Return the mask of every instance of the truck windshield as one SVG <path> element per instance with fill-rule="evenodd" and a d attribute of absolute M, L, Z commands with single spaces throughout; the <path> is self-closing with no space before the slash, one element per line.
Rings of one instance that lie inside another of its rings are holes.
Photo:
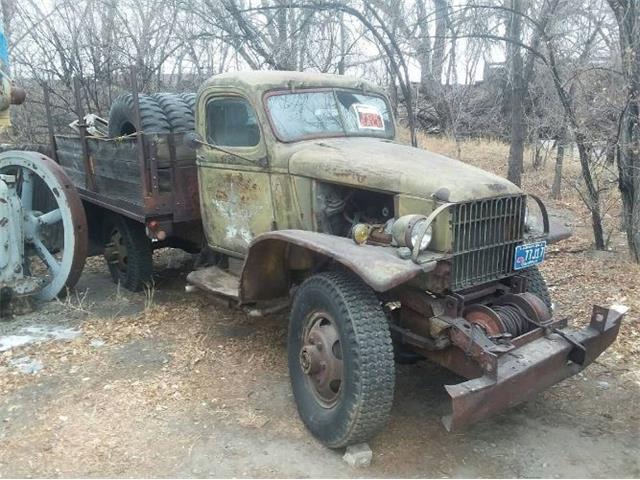
<path fill-rule="evenodd" d="M 345 90 L 325 90 L 323 91 L 281 93 L 273 94 L 267 97 L 266 104 L 277 137 L 282 141 L 288 142 L 312 138 L 334 136 L 371 136 L 393 138 L 395 132 L 392 118 L 386 100 L 380 96 Z"/>

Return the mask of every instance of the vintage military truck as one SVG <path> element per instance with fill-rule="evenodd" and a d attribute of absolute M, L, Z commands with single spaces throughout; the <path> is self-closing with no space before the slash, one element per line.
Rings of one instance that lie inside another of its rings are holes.
<path fill-rule="evenodd" d="M 292 387 L 299 413 L 307 428 L 328 447 L 339 447 L 367 440 L 383 427 L 389 415 L 394 395 L 395 359 L 427 358 L 469 380 L 445 387 L 453 402 L 452 414 L 443 420 L 447 429 L 459 428 L 516 404 L 586 367 L 616 339 L 625 308 L 594 306 L 590 324 L 579 331 L 567 326 L 567 319 L 554 317 L 551 298 L 537 265 L 543 261 L 547 245 L 569 234 L 551 223 L 543 202 L 502 178 L 456 160 L 398 143 L 392 110 L 382 90 L 364 81 L 340 76 L 286 72 L 240 72 L 214 76 L 202 86 L 194 100 L 195 133 L 174 132 L 162 122 L 147 122 L 168 129 L 155 133 L 140 123 L 161 111 L 146 100 L 140 111 L 127 123 L 131 140 L 89 140 L 96 145 L 84 144 L 84 160 L 70 138 L 58 138 L 57 155 L 79 191 L 89 215 L 89 232 L 104 214 L 122 232 L 115 238 L 110 227 L 106 240 L 107 259 L 126 279 L 135 270 L 137 281 L 149 274 L 149 250 L 187 232 L 192 239 L 198 230 L 180 227 L 195 222 L 194 209 L 178 223 L 175 213 L 185 199 L 198 198 L 205 252 L 211 252 L 209 265 L 188 275 L 188 282 L 239 304 L 268 312 L 289 305 L 288 360 Z M 127 170 L 127 182 L 140 176 L 140 199 L 109 206 L 110 183 L 86 180 L 86 173 L 116 176 L 108 162 L 125 162 L 140 158 L 140 168 Z M 132 141 L 144 146 L 144 137 L 156 143 L 155 154 L 114 153 Z M 159 180 L 161 169 L 168 171 L 164 198 Z M 175 155 L 180 148 L 194 148 L 191 163 L 188 155 Z M 197 186 L 192 174 L 178 175 L 197 168 Z M 135 215 L 126 209 L 137 204 Z"/>
<path fill-rule="evenodd" d="M 552 229 L 543 203 L 504 179 L 455 160 L 397 143 L 394 118 L 383 91 L 363 81 L 340 76 L 270 72 L 248 72 L 217 75 L 200 88 L 196 104 L 197 160 L 202 223 L 209 248 L 222 255 L 221 265 L 192 273 L 189 280 L 205 288 L 236 297 L 241 304 L 291 298 L 288 338 L 288 361 L 293 391 L 301 418 L 312 433 L 331 448 L 366 440 L 384 425 L 390 411 L 394 388 L 394 350 L 411 350 L 471 380 L 446 388 L 453 401 L 453 413 L 443 421 L 451 430 L 515 404 L 573 374 L 595 359 L 616 338 L 623 310 L 595 307 L 590 325 L 579 332 L 566 327 L 566 319 L 554 318 L 547 286 L 536 266 L 544 257 L 546 245 L 567 235 L 560 228 Z M 224 268 L 224 256 L 244 260 L 237 281 Z"/>

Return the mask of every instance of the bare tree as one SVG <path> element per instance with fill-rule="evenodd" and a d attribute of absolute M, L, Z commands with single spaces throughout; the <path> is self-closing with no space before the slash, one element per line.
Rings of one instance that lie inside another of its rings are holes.
<path fill-rule="evenodd" d="M 524 98 L 526 91 L 526 80 L 524 76 L 524 70 L 522 54 L 522 22 L 523 6 L 521 0 L 507 0 L 507 7 L 513 11 L 510 16 L 507 36 L 510 41 L 507 48 L 508 53 L 507 62 L 509 66 L 510 92 L 511 128 L 511 136 L 507 178 L 517 185 L 521 185 L 521 180 L 523 168 L 523 158 L 526 126 L 524 115 Z"/>
<path fill-rule="evenodd" d="M 614 13 L 618 27 L 621 63 L 626 97 L 618 126 L 618 146 L 617 151 L 619 178 L 619 189 L 622 197 L 624 213 L 624 227 L 627 233 L 627 238 L 630 251 L 635 261 L 640 263 L 640 3 L 636 0 L 607 0 Z"/>

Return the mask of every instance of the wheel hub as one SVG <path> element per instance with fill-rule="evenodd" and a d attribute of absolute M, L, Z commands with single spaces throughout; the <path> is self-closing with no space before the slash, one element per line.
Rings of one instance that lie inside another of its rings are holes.
<path fill-rule="evenodd" d="M 109 263 L 116 264 L 118 268 L 121 272 L 125 272 L 127 268 L 128 258 L 128 253 L 122 234 L 118 229 L 112 232 L 110 237 L 110 241 L 107 245 L 105 251 L 105 255 Z"/>
<path fill-rule="evenodd" d="M 302 370 L 305 375 L 310 388 L 319 403 L 327 408 L 333 406 L 337 400 L 341 390 L 343 370 L 342 349 L 339 334 L 333 319 L 326 312 L 315 312 L 309 317 L 308 324 L 299 357 Z"/>

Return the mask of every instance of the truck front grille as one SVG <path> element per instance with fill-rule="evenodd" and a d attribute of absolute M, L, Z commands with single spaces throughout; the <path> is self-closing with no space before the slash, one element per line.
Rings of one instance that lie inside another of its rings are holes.
<path fill-rule="evenodd" d="M 459 204 L 453 207 L 452 218 L 453 248 L 452 282 L 451 289 L 455 291 L 508 276 L 511 272 L 516 245 L 521 243 L 524 235 L 525 195 L 496 198 Z"/>

